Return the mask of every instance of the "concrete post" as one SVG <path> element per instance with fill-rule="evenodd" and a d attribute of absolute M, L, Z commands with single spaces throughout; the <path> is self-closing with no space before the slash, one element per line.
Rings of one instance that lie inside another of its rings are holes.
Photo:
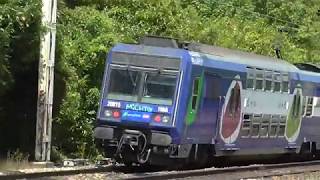
<path fill-rule="evenodd" d="M 56 22 L 57 0 L 42 0 L 42 24 L 46 29 L 45 33 L 41 36 L 40 57 L 39 61 L 38 86 L 37 118 L 36 131 L 35 161 L 50 161 L 51 140 L 52 122 L 52 112 L 53 96 L 54 74 L 55 52 L 56 28 Z"/>

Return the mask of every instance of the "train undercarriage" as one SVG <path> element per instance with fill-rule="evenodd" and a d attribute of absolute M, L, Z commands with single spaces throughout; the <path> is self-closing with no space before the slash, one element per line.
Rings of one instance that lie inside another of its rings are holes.
<path fill-rule="evenodd" d="M 126 129 L 121 129 L 110 127 L 100 127 L 95 130 L 96 143 L 99 147 L 104 149 L 105 157 L 114 159 L 117 162 L 123 163 L 129 166 L 133 164 L 163 166 L 167 167 L 172 165 L 176 168 L 191 167 L 204 167 L 209 166 L 211 158 L 212 160 L 214 152 L 214 147 L 209 145 L 175 144 L 171 144 L 172 140 L 170 136 L 164 132 L 160 131 L 146 131 Z"/>
<path fill-rule="evenodd" d="M 125 164 L 127 166 L 137 165 L 148 166 L 159 166 L 177 169 L 201 168 L 214 166 L 219 167 L 238 165 L 246 165 L 256 163 L 276 163 L 296 161 L 302 161 L 316 159 L 320 159 L 320 151 L 315 147 L 315 143 L 303 143 L 299 149 L 298 153 L 293 152 L 289 153 L 275 155 L 275 154 L 236 156 L 230 156 L 230 154 L 225 156 L 216 156 L 214 145 L 198 144 L 179 144 L 181 145 L 172 144 L 172 139 L 166 132 L 160 131 L 149 131 L 126 129 L 121 129 L 114 127 L 100 127 L 95 129 L 96 144 L 103 149 L 107 158 L 112 158 L 116 162 Z"/>

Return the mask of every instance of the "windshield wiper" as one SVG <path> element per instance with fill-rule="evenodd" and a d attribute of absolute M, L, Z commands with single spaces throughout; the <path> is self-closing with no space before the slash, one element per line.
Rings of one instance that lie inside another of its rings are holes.
<path fill-rule="evenodd" d="M 131 71 L 128 70 L 128 72 L 131 82 L 135 89 L 136 87 L 136 86 L 137 76 L 135 80 L 134 79 Z"/>

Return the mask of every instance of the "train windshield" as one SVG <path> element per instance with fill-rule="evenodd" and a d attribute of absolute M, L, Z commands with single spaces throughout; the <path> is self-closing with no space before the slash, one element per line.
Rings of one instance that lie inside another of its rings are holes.
<path fill-rule="evenodd" d="M 113 99 L 123 100 L 130 101 L 137 101 L 138 99 L 138 90 L 139 82 L 141 78 L 141 74 L 140 73 L 136 71 L 132 71 L 116 69 L 112 69 L 109 78 L 110 78 L 108 94 L 108 98 Z"/>
<path fill-rule="evenodd" d="M 177 79 L 176 74 L 164 74 L 152 72 L 139 71 L 115 69 L 112 68 L 110 73 L 109 80 L 110 78 L 107 98 L 111 99 L 129 101 L 133 101 L 147 103 L 166 105 L 172 105 L 176 87 Z"/>
<path fill-rule="evenodd" d="M 176 81 L 176 76 L 172 75 L 164 75 L 156 73 L 146 73 L 145 76 L 143 91 L 142 102 L 148 103 L 159 104 L 168 105 L 172 105 L 172 101 L 174 97 Z"/>

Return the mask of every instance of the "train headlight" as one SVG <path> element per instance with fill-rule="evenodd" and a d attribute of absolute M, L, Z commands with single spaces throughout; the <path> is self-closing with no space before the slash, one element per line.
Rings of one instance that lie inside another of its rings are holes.
<path fill-rule="evenodd" d="M 170 120 L 170 116 L 165 115 L 165 116 L 162 117 L 162 122 L 164 123 L 168 123 Z"/>
<path fill-rule="evenodd" d="M 108 109 L 104 111 L 104 115 L 107 117 L 111 117 L 112 115 L 112 111 Z"/>

